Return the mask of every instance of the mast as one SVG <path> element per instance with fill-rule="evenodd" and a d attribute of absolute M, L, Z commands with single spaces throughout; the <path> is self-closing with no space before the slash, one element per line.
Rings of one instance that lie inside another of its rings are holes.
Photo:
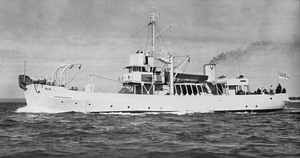
<path fill-rule="evenodd" d="M 153 12 L 151 16 L 151 20 L 150 24 L 153 26 L 151 26 L 152 32 L 152 43 L 151 44 L 152 48 L 151 52 L 151 56 L 154 56 L 155 50 L 155 22 L 156 24 L 155 17 L 155 9 L 153 6 Z"/>
<path fill-rule="evenodd" d="M 154 27 L 155 23 L 155 9 L 153 6 L 153 12 L 151 17 L 151 21 L 152 29 L 151 27 L 152 31 L 152 47 L 151 56 L 154 57 L 155 51 L 155 25 Z M 155 93 L 155 85 L 154 80 L 152 80 L 153 92 L 154 95 Z M 155 74 L 153 72 L 153 78 Z M 156 61 L 155 64 L 156 66 Z"/>
<path fill-rule="evenodd" d="M 152 49 L 151 52 L 151 56 L 154 57 L 155 52 L 156 54 L 155 41 L 155 36 L 159 35 L 161 33 L 167 29 L 168 28 L 172 26 L 170 25 L 166 28 L 164 29 L 156 35 L 155 34 L 155 26 L 156 22 L 155 17 L 156 16 L 155 13 L 155 9 L 153 6 L 153 13 L 151 15 L 151 22 L 148 24 L 151 25 L 152 37 L 152 41 L 151 45 Z M 174 95 L 174 56 L 171 55 L 170 58 L 170 86 L 169 84 L 170 91 L 169 89 L 170 95 Z M 154 85 L 154 90 L 155 88 L 155 83 Z"/>
<path fill-rule="evenodd" d="M 170 90 L 170 95 L 174 95 L 174 57 L 172 54 L 170 57 L 170 74 L 169 72 L 170 76 L 170 89 L 169 92 Z"/>

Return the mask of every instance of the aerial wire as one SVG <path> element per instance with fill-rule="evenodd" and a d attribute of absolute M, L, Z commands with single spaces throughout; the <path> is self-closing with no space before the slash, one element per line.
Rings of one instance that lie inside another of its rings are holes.
<path fill-rule="evenodd" d="M 237 62 L 239 71 L 239 75 L 243 75 L 241 73 L 241 71 L 239 63 L 239 59 L 237 55 Z"/>
<path fill-rule="evenodd" d="M 160 33 L 161 40 L 167 51 L 169 54 L 169 51 L 165 43 L 161 34 Z M 158 31 L 159 33 L 160 31 L 160 29 L 158 25 L 156 26 L 158 27 L 156 27 Z"/>
<path fill-rule="evenodd" d="M 111 80 L 109 81 L 120 82 L 117 80 L 108 78 L 96 75 L 92 74 L 92 76 L 97 77 L 102 79 Z"/>
<path fill-rule="evenodd" d="M 148 24 L 148 33 L 147 31 L 148 35 L 147 40 L 145 47 L 145 49 L 143 50 L 148 51 L 146 50 L 147 48 L 150 36 L 150 32 L 149 34 L 150 31 L 149 26 Z"/>
<path fill-rule="evenodd" d="M 96 62 L 93 63 L 88 67 L 79 73 L 78 73 L 73 77 L 71 81 L 67 82 L 69 83 L 73 80 L 78 76 L 84 72 L 89 69 L 94 65 L 107 56 L 113 52 L 129 40 L 140 32 L 145 28 L 149 25 L 148 24 L 146 25 L 141 29 L 134 34 L 132 35 L 116 47 L 109 52 L 107 53 L 96 61 Z"/>

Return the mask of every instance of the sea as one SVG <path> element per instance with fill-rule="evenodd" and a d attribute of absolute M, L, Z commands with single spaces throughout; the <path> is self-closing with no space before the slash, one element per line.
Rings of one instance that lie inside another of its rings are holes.
<path fill-rule="evenodd" d="M 26 109 L 26 103 L 0 103 L 0 157 L 63 157 L 82 158 L 93 157 L 108 158 L 112 157 L 123 158 L 130 158 L 134 157 L 143 158 L 186 158 L 209 157 L 215 158 L 250 157 L 300 157 L 300 103 L 290 103 L 284 110 L 275 112 L 261 113 L 203 113 L 181 114 L 98 114 L 91 114 L 72 112 L 61 113 L 47 111 L 45 112 L 39 112 L 32 109 Z"/>

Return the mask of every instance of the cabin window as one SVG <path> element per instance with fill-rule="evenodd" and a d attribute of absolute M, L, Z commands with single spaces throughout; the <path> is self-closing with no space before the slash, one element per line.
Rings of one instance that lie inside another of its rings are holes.
<path fill-rule="evenodd" d="M 189 95 L 193 94 L 192 93 L 192 90 L 191 85 L 187 85 L 187 90 Z"/>
<path fill-rule="evenodd" d="M 208 93 L 208 90 L 205 85 L 202 85 L 202 88 L 203 92 Z"/>
<path fill-rule="evenodd" d="M 175 88 L 177 94 L 180 95 L 182 94 L 181 90 L 181 86 L 180 85 L 176 85 Z"/>
<path fill-rule="evenodd" d="M 188 94 L 187 93 L 187 90 L 185 85 L 181 85 L 182 93 L 184 95 Z"/>
<path fill-rule="evenodd" d="M 229 86 L 229 90 L 236 90 L 236 86 L 230 85 Z"/>
<path fill-rule="evenodd" d="M 128 72 L 131 73 L 132 71 L 132 67 L 130 67 L 129 69 L 128 67 Z"/>
<path fill-rule="evenodd" d="M 192 85 L 192 90 L 194 95 L 197 95 L 198 93 L 197 86 L 196 85 Z"/>
<path fill-rule="evenodd" d="M 202 89 L 203 88 L 199 85 L 197 85 L 197 89 L 199 90 L 199 93 L 203 92 Z"/>
<path fill-rule="evenodd" d="M 136 72 L 143 72 L 145 70 L 143 68 L 145 67 L 133 67 L 133 71 Z"/>

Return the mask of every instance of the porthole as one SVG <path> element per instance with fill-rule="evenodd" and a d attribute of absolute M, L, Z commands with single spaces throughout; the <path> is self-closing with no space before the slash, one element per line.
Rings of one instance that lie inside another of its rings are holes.
<path fill-rule="evenodd" d="M 60 102 L 63 103 L 63 101 Z"/>
<path fill-rule="evenodd" d="M 130 108 L 130 106 L 127 107 Z"/>
<path fill-rule="evenodd" d="M 246 104 L 246 109 L 248 107 Z"/>
<path fill-rule="evenodd" d="M 150 107 L 147 108 L 150 109 Z"/>
<path fill-rule="evenodd" d="M 272 100 L 272 97 L 269 99 Z"/>
<path fill-rule="evenodd" d="M 91 105 L 90 102 L 89 105 Z"/>
<path fill-rule="evenodd" d="M 77 104 L 77 102 L 74 103 Z"/>
<path fill-rule="evenodd" d="M 114 105 L 110 105 L 111 109 L 113 106 Z"/>
<path fill-rule="evenodd" d="M 258 105 L 255 106 L 258 107 Z"/>

